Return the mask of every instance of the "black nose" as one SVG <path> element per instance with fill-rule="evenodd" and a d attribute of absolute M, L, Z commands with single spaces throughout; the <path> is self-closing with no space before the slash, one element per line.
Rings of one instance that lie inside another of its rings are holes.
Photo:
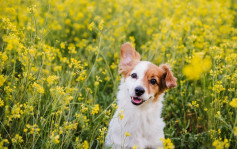
<path fill-rule="evenodd" d="M 142 87 L 138 86 L 140 87 L 136 87 L 135 89 L 135 93 L 137 96 L 141 96 L 145 91 Z"/>

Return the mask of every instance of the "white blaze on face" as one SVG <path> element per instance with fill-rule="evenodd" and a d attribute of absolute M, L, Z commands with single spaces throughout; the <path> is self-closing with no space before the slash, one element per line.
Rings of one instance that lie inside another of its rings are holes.
<path fill-rule="evenodd" d="M 138 63 L 130 73 L 130 76 L 127 77 L 125 81 L 126 86 L 129 92 L 129 95 L 132 97 L 137 97 L 136 93 L 135 92 L 135 88 L 138 87 L 142 87 L 145 91 L 140 97 L 141 99 L 145 101 L 149 99 L 151 95 L 148 94 L 148 90 L 145 86 L 144 81 L 144 77 L 150 63 L 151 62 L 144 61 L 142 61 Z M 133 78 L 132 79 L 131 74 L 135 73 L 137 74 L 137 78 Z"/>

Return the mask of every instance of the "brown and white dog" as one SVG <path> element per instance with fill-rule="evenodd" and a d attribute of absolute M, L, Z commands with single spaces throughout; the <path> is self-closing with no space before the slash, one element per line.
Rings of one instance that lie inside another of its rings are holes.
<path fill-rule="evenodd" d="M 109 125 L 108 133 L 106 137 L 106 147 L 111 147 L 115 149 L 127 148 L 131 148 L 135 145 L 140 147 L 138 148 L 153 148 L 162 147 L 163 145 L 159 138 L 164 138 L 164 134 L 163 129 L 166 126 L 161 117 L 163 96 L 163 92 L 167 89 L 169 89 L 176 86 L 176 79 L 173 75 L 169 66 L 165 64 L 160 65 L 159 67 L 152 63 L 147 61 L 140 61 L 140 54 L 128 43 L 126 43 L 121 46 L 121 53 L 120 58 L 119 71 L 122 75 L 121 83 L 119 87 L 119 91 L 117 95 L 118 108 L 115 113 Z M 125 116 L 121 119 L 121 114 Z"/>

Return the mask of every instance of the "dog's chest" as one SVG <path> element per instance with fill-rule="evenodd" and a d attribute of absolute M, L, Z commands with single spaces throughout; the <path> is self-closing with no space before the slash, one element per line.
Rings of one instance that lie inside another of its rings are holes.
<path fill-rule="evenodd" d="M 124 115 L 124 119 L 123 120 L 119 120 L 117 124 L 119 131 L 117 132 L 123 139 L 121 140 L 126 140 L 125 142 L 131 145 L 137 144 L 138 145 L 143 146 L 154 145 L 158 143 L 159 143 L 159 139 L 164 137 L 163 133 L 163 129 L 165 125 L 162 119 L 160 116 L 159 112 L 155 113 L 152 111 L 136 111 L 138 110 L 132 111 L 127 111 L 127 113 L 125 109 Z M 126 132 L 127 132 L 131 135 L 124 138 L 123 137 Z"/>
<path fill-rule="evenodd" d="M 162 119 L 161 116 L 162 102 L 161 104 L 162 99 L 155 104 L 153 103 L 149 103 L 148 102 L 147 107 L 134 107 L 134 105 L 126 103 L 126 104 L 122 102 L 119 102 L 119 107 L 110 123 L 110 129 L 108 133 L 107 140 L 107 144 L 113 144 L 118 145 L 118 146 L 113 148 L 119 148 L 119 144 L 124 144 L 124 146 L 131 147 L 134 145 L 138 145 L 142 148 L 150 147 L 151 148 L 155 148 L 158 146 L 162 146 L 162 141 L 161 143 L 160 138 L 164 138 L 163 127 L 164 129 L 165 124 Z M 120 117 L 121 114 L 123 114 L 123 118 Z M 130 134 L 127 137 L 126 134 Z"/>
<path fill-rule="evenodd" d="M 133 111 L 129 111 L 124 113 L 124 118 L 123 122 L 122 122 L 125 127 L 123 128 L 126 128 L 129 133 L 129 131 L 132 133 L 137 136 L 142 136 L 147 137 L 153 133 L 153 131 L 157 129 L 156 124 L 158 124 L 159 119 L 160 120 L 162 121 L 159 116 L 158 113 L 153 113 L 150 111 L 139 111 L 135 110 Z"/>

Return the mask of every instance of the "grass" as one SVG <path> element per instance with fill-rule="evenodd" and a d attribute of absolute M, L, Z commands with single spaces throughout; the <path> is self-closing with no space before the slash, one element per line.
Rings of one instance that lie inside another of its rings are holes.
<path fill-rule="evenodd" d="M 237 144 L 237 98 L 236 92 L 237 78 L 237 3 L 233 0 L 191 0 L 149 0 L 115 1 L 103 0 L 99 1 L 87 0 L 75 1 L 71 0 L 61 1 L 31 0 L 27 1 L 19 0 L 1 1 L 0 11 L 0 148 L 103 148 L 108 125 L 116 108 L 116 95 L 121 77 L 118 73 L 119 54 L 121 44 L 129 41 L 141 54 L 142 60 L 147 60 L 159 65 L 163 63 L 169 63 L 172 67 L 174 73 L 178 80 L 178 86 L 166 93 L 162 115 L 166 123 L 165 132 L 166 142 L 171 141 L 176 148 L 236 148 Z M 168 145 L 164 148 L 173 147 Z"/>

